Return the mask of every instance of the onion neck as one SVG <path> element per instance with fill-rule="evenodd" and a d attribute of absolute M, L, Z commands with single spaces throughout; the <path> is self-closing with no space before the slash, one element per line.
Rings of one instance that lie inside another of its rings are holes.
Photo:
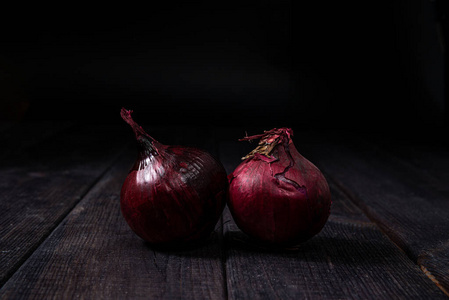
<path fill-rule="evenodd" d="M 156 140 L 146 133 L 143 128 L 136 123 L 133 119 L 131 115 L 133 111 L 122 108 L 121 111 L 121 116 L 124 121 L 131 126 L 134 132 L 137 141 L 140 148 L 140 157 L 146 157 L 150 155 L 158 155 L 160 154 L 158 150 L 162 145 Z"/>
<path fill-rule="evenodd" d="M 241 159 L 244 160 L 257 156 L 268 157 L 266 158 L 273 159 L 270 155 L 276 147 L 280 144 L 287 146 L 291 143 L 291 136 L 293 136 L 293 131 L 289 128 L 275 128 L 271 130 L 266 131 L 262 134 L 251 136 L 247 136 L 239 141 L 250 141 L 256 139 L 260 139 L 258 146 L 253 150 L 249 154 Z"/>

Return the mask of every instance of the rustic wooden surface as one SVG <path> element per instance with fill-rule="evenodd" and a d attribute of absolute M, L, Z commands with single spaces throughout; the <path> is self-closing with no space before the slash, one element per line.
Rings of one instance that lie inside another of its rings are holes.
<path fill-rule="evenodd" d="M 284 249 L 273 249 L 253 241 L 238 229 L 227 208 L 210 239 L 196 245 L 175 249 L 157 249 L 145 243 L 130 230 L 120 213 L 119 196 L 121 185 L 136 155 L 130 131 L 99 126 L 92 128 L 63 124 L 42 123 L 35 126 L 31 124 L 8 124 L 0 126 L 0 180 L 0 269 L 0 299 L 48 299 L 75 298 L 98 299 L 406 299 L 447 299 L 449 287 L 449 202 L 446 183 L 449 151 L 446 145 L 402 143 L 396 144 L 345 133 L 295 133 L 294 141 L 299 151 L 321 168 L 330 183 L 333 197 L 332 213 L 323 231 L 308 242 Z M 228 128 L 152 128 L 152 136 L 166 144 L 181 144 L 204 148 L 220 159 L 229 173 L 254 145 L 235 141 L 245 134 L 245 130 Z"/>
<path fill-rule="evenodd" d="M 108 135 L 102 134 L 96 136 L 88 134 L 89 130 L 66 130 L 62 135 L 58 129 L 52 130 L 49 123 L 45 131 L 38 125 L 30 132 L 23 134 L 23 130 L 14 130 L 13 135 L 5 141 L 4 147 L 15 147 L 1 161 L 2 168 L 0 185 L 1 209 L 2 214 L 0 218 L 1 230 L 0 238 L 2 253 L 0 260 L 0 284 L 4 282 L 23 262 L 61 221 L 63 217 L 71 211 L 75 205 L 99 179 L 107 167 L 111 165 L 120 148 L 118 141 L 110 141 L 117 146 L 104 151 L 98 146 L 106 141 Z M 22 142 L 29 137 L 32 142 Z"/>
<path fill-rule="evenodd" d="M 447 186 L 442 179 L 447 178 L 441 166 L 446 165 L 449 158 L 449 151 L 439 148 L 438 155 L 432 156 L 427 147 L 423 148 L 421 143 L 404 147 L 403 143 L 378 144 L 336 133 L 321 140 L 304 146 L 306 152 L 318 163 L 319 167 L 337 182 L 340 188 L 348 194 L 366 214 L 373 221 L 416 263 L 423 269 L 430 278 L 448 294 L 449 290 L 449 270 L 448 266 L 449 248 L 449 205 L 448 196 L 446 192 Z M 390 155 L 391 151 L 398 149 L 404 149 L 395 155 Z"/>

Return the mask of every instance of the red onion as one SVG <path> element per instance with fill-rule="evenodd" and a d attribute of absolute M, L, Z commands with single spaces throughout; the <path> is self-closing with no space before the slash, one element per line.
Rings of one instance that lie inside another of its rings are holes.
<path fill-rule="evenodd" d="M 290 244 L 305 241 L 320 232 L 327 220 L 330 213 L 331 199 L 329 187 L 326 180 L 318 168 L 300 154 L 296 149 L 291 138 L 294 132 L 288 128 L 276 128 L 259 135 L 247 137 L 240 140 L 247 140 L 260 139 L 259 146 L 242 159 L 244 160 L 229 177 L 230 182 L 228 206 L 238 227 L 248 235 L 265 242 Z"/>
<path fill-rule="evenodd" d="M 154 244 L 162 244 L 193 241 L 208 236 L 213 230 L 225 206 L 228 184 L 226 173 L 222 165 L 209 154 L 196 148 L 176 146 L 167 146 L 160 143 L 147 134 L 142 128 L 134 122 L 131 116 L 132 111 L 121 109 L 121 116 L 133 129 L 140 148 L 138 158 L 125 180 L 121 190 L 121 210 L 124 217 L 133 231 L 144 240 Z"/>

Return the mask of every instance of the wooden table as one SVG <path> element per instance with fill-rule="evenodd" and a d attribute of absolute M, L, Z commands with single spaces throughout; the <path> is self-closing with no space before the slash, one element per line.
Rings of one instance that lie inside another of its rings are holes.
<path fill-rule="evenodd" d="M 79 126 L 68 123 L 36 122 L 38 123 L 0 124 L 0 299 L 53 299 L 70 298 L 103 299 L 421 299 L 447 299 L 449 288 L 449 154 L 447 144 L 414 140 L 387 139 L 380 135 L 365 135 L 335 131 L 295 131 L 294 141 L 298 150 L 318 166 L 326 176 L 331 187 L 333 202 L 331 215 L 323 231 L 308 242 L 286 249 L 273 249 L 252 243 L 237 227 L 226 209 L 210 239 L 192 247 L 167 250 L 155 249 L 141 240 L 131 231 L 121 215 L 119 201 L 121 185 L 136 156 L 131 130 L 121 123 L 116 126 Z M 239 164 L 241 159 L 254 145 L 235 141 L 242 136 L 247 128 L 150 128 L 146 130 L 166 145 L 176 143 L 204 148 L 219 158 L 229 173 Z M 252 135 L 260 132 L 248 131 Z"/>

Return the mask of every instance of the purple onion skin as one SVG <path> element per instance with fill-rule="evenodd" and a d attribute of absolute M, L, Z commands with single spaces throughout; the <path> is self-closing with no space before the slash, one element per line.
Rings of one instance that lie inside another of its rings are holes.
<path fill-rule="evenodd" d="M 141 147 L 138 158 L 124 182 L 121 191 L 121 210 L 124 217 L 130 227 L 138 236 L 152 244 L 163 245 L 194 241 L 208 237 L 213 230 L 223 211 L 226 201 L 228 185 L 226 172 L 222 165 L 206 152 L 192 147 L 170 146 L 162 145 L 147 135 L 130 117 L 131 112 L 122 109 L 122 116 L 128 117 L 128 122 L 133 128 Z"/>
<path fill-rule="evenodd" d="M 304 242 L 320 232 L 324 226 L 330 214 L 331 196 L 328 184 L 320 170 L 297 151 L 291 139 L 292 130 L 285 128 L 271 130 L 262 135 L 246 138 L 251 139 L 262 137 L 267 143 L 258 144 L 272 146 L 271 142 L 276 143 L 272 149 L 268 155 L 257 153 L 242 162 L 229 177 L 230 181 L 228 205 L 232 215 L 238 227 L 248 235 L 260 241 L 275 244 L 290 244 Z"/>

